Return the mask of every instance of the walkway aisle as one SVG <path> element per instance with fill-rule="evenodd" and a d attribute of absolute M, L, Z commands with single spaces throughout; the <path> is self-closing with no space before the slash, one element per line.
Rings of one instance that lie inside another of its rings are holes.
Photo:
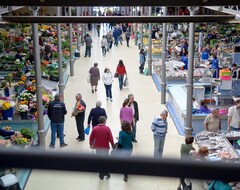
<path fill-rule="evenodd" d="M 139 105 L 140 115 L 140 120 L 137 124 L 137 137 L 138 143 L 134 143 L 134 151 L 133 155 L 138 156 L 153 156 L 153 136 L 150 128 L 153 118 L 158 115 L 165 106 L 160 104 L 160 94 L 153 83 L 152 78 L 139 74 L 138 69 L 138 48 L 134 46 L 134 41 L 130 41 L 130 48 L 126 47 L 126 43 L 112 48 L 106 57 L 102 57 L 100 42 L 101 38 L 97 37 L 96 30 L 91 33 L 93 39 L 92 58 L 84 58 L 85 47 L 81 47 L 81 58 L 75 62 L 75 70 L 74 77 L 70 77 L 65 92 L 65 101 L 68 112 L 65 123 L 65 142 L 69 144 L 67 147 L 60 149 L 58 140 L 56 143 L 56 149 L 51 151 L 65 151 L 86 152 L 94 153 L 89 147 L 88 135 L 83 143 L 76 141 L 77 133 L 75 121 L 71 116 L 71 112 L 75 102 L 75 94 L 79 92 L 83 94 L 83 99 L 87 105 L 85 124 L 86 125 L 88 114 L 91 108 L 95 107 L 96 100 L 101 100 L 103 103 L 102 107 L 106 109 L 108 116 L 107 125 L 111 127 L 114 137 L 117 137 L 120 129 L 119 112 L 121 105 L 128 94 L 133 93 Z M 155 190 L 172 190 L 176 189 L 178 183 L 178 179 L 141 176 L 134 176 L 130 175 L 128 183 L 123 182 L 123 175 L 112 174 L 110 179 L 106 180 L 99 180 L 97 173 L 70 172 L 48 171 L 33 170 L 26 186 L 25 190 L 66 190 L 77 189 L 86 190 L 90 189 L 107 190 L 144 190 L 148 189 Z M 98 91 L 92 95 L 90 84 L 87 83 L 87 76 L 90 68 L 94 62 L 98 62 L 101 74 L 103 73 L 105 67 L 109 67 L 114 75 L 119 59 L 122 59 L 127 69 L 129 81 L 129 87 L 119 91 L 117 78 L 113 84 L 113 102 L 106 101 L 105 90 L 102 81 L 99 82 Z M 168 118 L 169 127 L 164 149 L 164 157 L 179 157 L 180 144 L 183 142 L 183 137 L 180 137 L 170 117 Z M 46 138 L 46 142 L 47 150 L 50 140 L 50 129 Z M 102 27 L 101 35 L 106 33 L 107 29 Z M 75 163 L 76 165 L 82 163 Z"/>

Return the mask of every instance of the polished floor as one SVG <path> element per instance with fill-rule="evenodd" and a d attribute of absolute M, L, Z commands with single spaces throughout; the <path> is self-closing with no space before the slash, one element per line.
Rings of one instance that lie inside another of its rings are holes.
<path fill-rule="evenodd" d="M 133 156 L 153 156 L 153 136 L 150 128 L 153 118 L 158 115 L 165 106 L 160 103 L 161 95 L 158 91 L 151 77 L 139 74 L 138 68 L 139 64 L 138 57 L 139 49 L 134 45 L 134 41 L 130 41 L 130 47 L 127 47 L 125 42 L 117 47 L 113 47 L 107 55 L 103 57 L 101 51 L 100 39 L 96 35 L 96 30 L 90 32 L 93 39 L 92 57 L 86 59 L 84 56 L 85 47 L 81 47 L 81 58 L 74 63 L 74 76 L 69 78 L 65 91 L 65 101 L 68 112 L 65 123 L 65 141 L 69 145 L 64 148 L 58 148 L 58 142 L 55 150 L 49 151 L 65 151 L 86 152 L 95 153 L 89 147 L 88 135 L 83 143 L 75 140 L 77 133 L 75 121 L 71 116 L 71 112 L 75 102 L 75 94 L 80 92 L 83 96 L 83 100 L 87 103 L 87 117 L 91 108 L 95 107 L 96 100 L 102 100 L 103 106 L 106 110 L 108 115 L 107 125 L 110 126 L 115 140 L 120 129 L 119 112 L 123 101 L 130 93 L 134 94 L 135 98 L 139 105 L 140 115 L 140 120 L 137 124 L 137 138 L 138 142 L 134 144 Z M 123 175 L 119 174 L 112 174 L 110 179 L 102 181 L 98 177 L 97 173 L 72 172 L 56 171 L 49 171 L 33 170 L 25 187 L 26 190 L 59 190 L 74 189 L 91 190 L 95 189 L 104 190 L 147 190 L 175 190 L 178 184 L 178 179 L 171 178 L 140 176 L 134 176 L 130 175 L 127 183 L 123 181 Z M 90 68 L 94 62 L 98 62 L 101 74 L 105 67 L 109 67 L 114 74 L 119 59 L 122 59 L 126 67 L 129 80 L 129 87 L 120 91 L 118 87 L 118 80 L 113 81 L 113 101 L 111 102 L 106 100 L 104 85 L 102 81 L 99 82 L 98 91 L 92 95 L 90 84 L 87 83 L 87 76 Z M 178 158 L 181 144 L 185 139 L 179 135 L 170 116 L 168 119 L 169 124 L 168 131 L 165 143 L 163 157 Z M 50 129 L 46 137 L 46 146 L 47 150 L 50 140 Z M 102 26 L 101 35 L 106 33 L 108 29 Z"/>

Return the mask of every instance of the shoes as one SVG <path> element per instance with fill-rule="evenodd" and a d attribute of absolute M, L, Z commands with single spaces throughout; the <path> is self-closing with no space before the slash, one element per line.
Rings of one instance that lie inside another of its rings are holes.
<path fill-rule="evenodd" d="M 97 91 L 97 89 L 94 90 Z"/>
<path fill-rule="evenodd" d="M 94 90 L 92 88 L 92 93 L 94 93 Z"/>
<path fill-rule="evenodd" d="M 83 56 L 86 57 L 88 56 Z"/>
<path fill-rule="evenodd" d="M 55 145 L 51 145 L 50 143 L 49 148 L 55 149 Z"/>
<path fill-rule="evenodd" d="M 76 140 L 79 140 L 81 138 L 77 137 Z"/>
<path fill-rule="evenodd" d="M 107 100 L 109 100 L 108 96 L 106 99 Z"/>
<path fill-rule="evenodd" d="M 135 139 L 134 138 L 133 142 L 137 143 L 137 140 Z"/>
<path fill-rule="evenodd" d="M 109 173 L 108 173 L 106 177 L 106 179 L 109 179 L 111 177 Z"/>
<path fill-rule="evenodd" d="M 99 177 L 102 181 L 104 179 L 104 175 L 103 174 L 99 174 Z"/>
<path fill-rule="evenodd" d="M 110 100 L 111 101 L 113 101 L 112 97 Z"/>
<path fill-rule="evenodd" d="M 178 187 L 177 190 L 182 190 L 181 187 Z"/>
<path fill-rule="evenodd" d="M 60 148 L 68 146 L 68 144 L 64 143 L 65 144 L 61 144 L 60 147 Z"/>
<path fill-rule="evenodd" d="M 128 177 L 124 177 L 123 180 L 123 181 L 128 182 Z"/>
<path fill-rule="evenodd" d="M 86 139 L 78 139 L 79 142 L 81 142 L 85 140 Z"/>

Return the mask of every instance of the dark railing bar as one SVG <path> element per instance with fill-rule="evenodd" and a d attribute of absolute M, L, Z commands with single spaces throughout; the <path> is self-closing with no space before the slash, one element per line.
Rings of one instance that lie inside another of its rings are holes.
<path fill-rule="evenodd" d="M 124 0 L 117 0 L 113 1 L 105 0 L 98 1 L 94 0 L 83 0 L 79 1 L 73 0 L 62 1 L 56 0 L 7 0 L 5 1 L 1 1 L 0 5 L 11 6 L 212 6 L 239 5 L 239 0 L 232 0 L 228 1 L 224 0 L 181 0 L 178 1 L 174 0 L 147 0 L 149 1 L 143 0 L 130 0 L 132 1 Z"/>
<path fill-rule="evenodd" d="M 156 159 L 148 157 L 133 157 L 129 158 L 113 157 L 104 157 L 91 154 L 85 154 L 81 153 L 48 151 L 19 150 L 13 151 L 5 149 L 0 149 L 0 168 L 12 167 L 19 168 L 47 169 L 54 170 L 80 171 L 85 172 L 98 172 L 100 171 L 114 173 L 126 173 L 138 175 L 158 176 L 173 177 L 183 177 L 201 179 L 214 179 L 232 181 L 239 181 L 240 177 L 240 167 L 239 163 L 210 162 L 172 159 Z"/>
<path fill-rule="evenodd" d="M 140 16 L 86 16 L 2 16 L 1 20 L 4 24 L 4 22 L 23 23 L 115 23 L 113 22 L 120 23 L 130 22 L 135 23 L 158 23 L 163 22 L 165 23 L 180 22 L 231 22 L 240 23 L 240 21 L 239 20 L 235 20 L 235 16 L 233 15 L 198 15 L 194 16 Z"/>

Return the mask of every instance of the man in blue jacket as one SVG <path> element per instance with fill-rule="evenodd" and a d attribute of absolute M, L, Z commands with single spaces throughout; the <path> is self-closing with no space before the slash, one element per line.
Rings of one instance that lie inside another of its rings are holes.
<path fill-rule="evenodd" d="M 67 113 L 67 111 L 64 103 L 62 102 L 61 101 L 61 96 L 58 92 L 55 96 L 55 97 L 54 101 L 50 102 L 48 109 L 48 116 L 51 122 L 51 142 L 49 146 L 51 148 L 55 148 L 56 134 L 57 133 L 58 133 L 60 140 L 60 147 L 64 147 L 68 145 L 64 142 L 64 135 L 63 130 L 64 132 L 64 126 L 65 116 Z"/>
<path fill-rule="evenodd" d="M 101 108 L 102 103 L 101 101 L 97 101 L 96 103 L 96 107 L 91 109 L 91 110 L 88 117 L 88 127 L 90 127 L 91 120 L 92 122 L 92 127 L 94 127 L 98 125 L 99 124 L 98 120 L 100 116 L 105 116 L 107 119 L 107 115 L 106 112 L 104 108 Z"/>

